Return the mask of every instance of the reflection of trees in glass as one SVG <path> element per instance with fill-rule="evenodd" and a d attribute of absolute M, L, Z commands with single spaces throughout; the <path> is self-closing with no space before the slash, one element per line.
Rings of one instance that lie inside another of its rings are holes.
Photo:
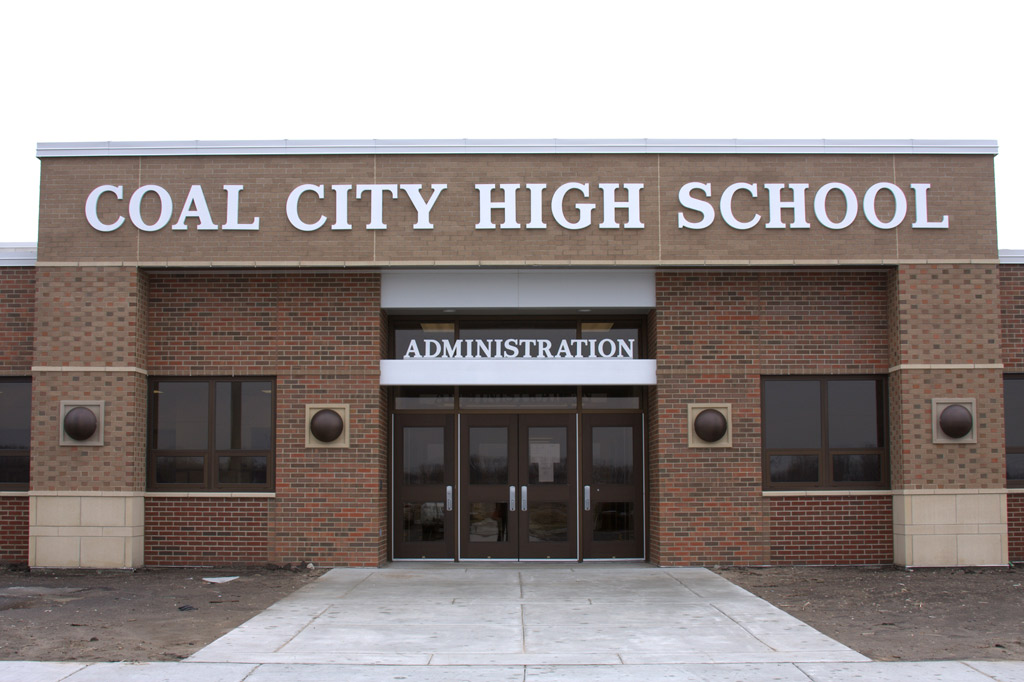
<path fill-rule="evenodd" d="M 403 510 L 404 521 L 403 519 L 404 539 L 408 542 L 417 542 L 444 541 L 444 508 L 442 503 L 427 502 L 414 504 L 406 503 Z"/>
<path fill-rule="evenodd" d="M 631 482 L 633 466 L 633 428 L 629 426 L 616 426 L 614 427 L 594 427 L 592 434 L 593 445 L 592 458 L 593 477 L 595 483 L 613 484 L 627 484 Z"/>
<path fill-rule="evenodd" d="M 608 502 L 595 505 L 593 514 L 594 526 L 593 539 L 599 541 L 624 541 L 633 539 L 633 521 L 632 502 Z"/>
<path fill-rule="evenodd" d="M 529 536 L 531 542 L 563 542 L 568 540 L 568 523 L 566 505 L 559 503 L 540 503 L 532 506 L 529 510 Z"/>
<path fill-rule="evenodd" d="M 420 485 L 444 483 L 444 429 L 440 427 L 405 427 L 404 432 L 404 444 L 403 467 L 405 483 Z"/>
<path fill-rule="evenodd" d="M 470 445 L 469 462 L 470 484 L 506 484 L 508 480 L 508 438 L 507 429 L 502 427 L 492 428 L 481 427 L 470 429 Z"/>
<path fill-rule="evenodd" d="M 0 457 L 0 483 L 27 483 L 29 480 L 29 455 L 6 455 Z"/>
<path fill-rule="evenodd" d="M 469 528 L 470 542 L 498 542 L 507 540 L 508 508 L 507 503 L 474 503 L 470 511 Z"/>

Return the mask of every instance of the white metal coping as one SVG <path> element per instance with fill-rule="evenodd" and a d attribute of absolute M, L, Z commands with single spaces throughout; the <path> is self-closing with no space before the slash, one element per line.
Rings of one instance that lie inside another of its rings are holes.
<path fill-rule="evenodd" d="M 331 140 L 146 141 L 38 143 L 37 158 L 112 156 L 318 155 L 341 154 L 362 155 L 381 154 L 728 154 L 983 154 L 994 155 L 999 152 L 996 140 L 937 140 L 759 139 L 551 139 Z"/>
<path fill-rule="evenodd" d="M 37 259 L 37 244 L 32 242 L 24 243 L 0 243 L 0 267 L 23 266 L 35 266 Z M 999 263 L 1004 264 L 1024 264 L 1024 250 L 1010 249 L 999 250 Z M 658 269 L 655 265 L 650 269 Z M 635 265 L 630 267 L 637 269 Z"/>
<path fill-rule="evenodd" d="M 7 266 L 34 266 L 37 261 L 37 245 L 33 242 L 25 242 L 21 243 L 0 243 L 0 267 Z"/>

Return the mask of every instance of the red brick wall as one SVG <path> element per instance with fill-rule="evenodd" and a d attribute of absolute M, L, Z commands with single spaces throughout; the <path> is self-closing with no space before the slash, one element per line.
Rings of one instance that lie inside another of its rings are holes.
<path fill-rule="evenodd" d="M 377 566 L 386 558 L 386 444 L 379 374 L 382 335 L 378 275 L 361 273 L 243 273 L 221 274 L 150 273 L 148 364 L 150 376 L 262 375 L 275 377 L 277 396 L 275 497 L 267 503 L 262 551 L 261 560 L 279 563 L 307 561 L 325 565 Z M 347 404 L 350 408 L 350 446 L 346 449 L 305 448 L 305 408 L 306 404 Z M 147 555 L 163 556 L 165 541 L 147 532 Z M 220 532 L 216 520 L 211 520 L 213 533 Z"/>
<path fill-rule="evenodd" d="M 1009 560 L 1013 562 L 1024 562 L 1024 493 L 1012 492 L 1007 496 L 1008 518 L 1008 532 Z"/>
<path fill-rule="evenodd" d="M 29 501 L 27 496 L 0 496 L 0 564 L 13 563 L 27 563 L 28 559 Z"/>
<path fill-rule="evenodd" d="M 815 272 L 664 272 L 657 276 L 657 303 L 652 340 L 658 360 L 658 387 L 652 397 L 650 557 L 659 565 L 722 564 L 768 564 L 772 559 L 773 531 L 785 532 L 782 524 L 770 525 L 770 505 L 762 494 L 761 465 L 760 379 L 762 375 L 811 374 L 886 374 L 889 366 L 888 275 L 885 271 Z M 732 407 L 733 447 L 725 449 L 688 447 L 686 404 L 698 402 L 729 403 Z"/>
<path fill-rule="evenodd" d="M 1007 373 L 1024 373 L 1024 265 L 1000 265 L 999 270 L 999 280 L 1001 309 L 1002 359 Z"/>
<path fill-rule="evenodd" d="M 36 273 L 33 267 L 2 267 L 0 273 L 0 318 L 4 322 L 0 326 L 0 375 L 28 375 L 32 364 L 34 341 L 35 307 L 35 287 Z"/>
<path fill-rule="evenodd" d="M 147 498 L 145 508 L 145 526 L 146 530 L 144 563 L 148 566 L 167 566 L 263 564 L 268 562 L 268 538 L 267 527 L 269 502 L 267 498 L 162 498 Z"/>
<path fill-rule="evenodd" d="M 778 565 L 892 564 L 893 560 L 892 501 L 890 496 L 809 496 L 805 497 L 769 497 L 771 564 Z"/>

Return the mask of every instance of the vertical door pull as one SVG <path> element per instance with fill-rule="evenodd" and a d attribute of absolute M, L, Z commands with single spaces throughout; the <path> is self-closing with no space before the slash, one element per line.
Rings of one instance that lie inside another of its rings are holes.
<path fill-rule="evenodd" d="M 515 496 L 515 486 L 509 486 L 509 511 L 516 511 Z"/>
<path fill-rule="evenodd" d="M 446 488 L 446 511 L 453 511 L 453 487 L 449 485 Z"/>
<path fill-rule="evenodd" d="M 528 511 L 527 494 L 527 486 L 521 486 L 521 511 Z"/>
<path fill-rule="evenodd" d="M 589 484 L 584 487 L 584 510 L 589 511 L 591 507 L 591 490 Z"/>

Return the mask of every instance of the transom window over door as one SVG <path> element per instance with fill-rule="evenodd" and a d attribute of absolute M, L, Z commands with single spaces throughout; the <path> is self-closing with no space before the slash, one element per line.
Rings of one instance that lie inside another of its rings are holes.
<path fill-rule="evenodd" d="M 198 490 L 211 489 L 236 490 L 273 490 L 274 420 L 274 381 L 266 378 L 215 378 L 211 379 L 155 379 L 150 382 L 150 401 L 148 479 L 150 489 Z"/>
<path fill-rule="evenodd" d="M 762 382 L 762 432 L 764 484 L 766 488 L 880 488 L 888 485 L 888 474 L 885 379 L 880 377 L 765 377 Z"/>

